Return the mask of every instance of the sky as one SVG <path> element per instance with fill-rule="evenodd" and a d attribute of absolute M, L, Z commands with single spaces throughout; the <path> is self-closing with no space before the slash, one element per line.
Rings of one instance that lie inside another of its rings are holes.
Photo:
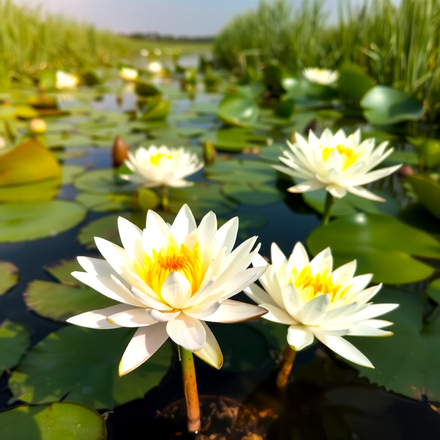
<path fill-rule="evenodd" d="M 172 34 L 176 36 L 198 36 L 215 35 L 236 15 L 257 7 L 261 0 L 12 0 L 17 4 L 23 4 L 31 6 L 41 5 L 44 11 L 62 14 L 79 20 L 91 22 L 100 29 L 109 29 L 117 33 L 150 32 L 157 32 L 161 34 Z M 336 16 L 337 5 L 339 0 L 325 0 L 325 7 L 329 12 L 330 19 Z M 364 0 L 341 0 L 349 2 L 354 5 L 362 4 Z M 300 0 L 291 0 L 295 4 L 301 4 Z"/>

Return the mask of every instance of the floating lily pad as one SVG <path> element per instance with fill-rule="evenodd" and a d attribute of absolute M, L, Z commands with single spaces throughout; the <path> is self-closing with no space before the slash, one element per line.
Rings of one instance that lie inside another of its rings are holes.
<path fill-rule="evenodd" d="M 86 209 L 77 203 L 63 200 L 54 200 L 54 201 L 20 203 L 12 203 L 0 205 L 0 242 L 10 242 L 32 240 L 49 236 L 54 236 L 73 227 L 82 221 L 86 215 Z"/>
<path fill-rule="evenodd" d="M 263 184 L 240 183 L 234 182 L 232 183 L 228 183 L 223 186 L 222 190 L 224 194 L 242 204 L 247 204 L 256 206 L 273 204 L 279 202 L 284 199 L 285 195 L 277 189 L 271 186 Z"/>
<path fill-rule="evenodd" d="M 365 94 L 360 103 L 364 111 L 363 113 L 368 122 L 377 125 L 388 125 L 406 121 L 419 119 L 424 115 L 423 103 L 401 91 L 390 87 L 384 86 L 376 85 Z"/>
<path fill-rule="evenodd" d="M 344 96 L 348 98 L 355 103 L 359 103 L 362 98 L 374 85 L 373 81 L 368 77 L 365 74 L 359 66 L 349 63 L 345 63 L 339 70 L 338 91 Z"/>
<path fill-rule="evenodd" d="M 413 151 L 405 151 L 395 150 L 385 159 L 384 164 L 403 164 L 415 166 L 419 165 L 419 157 L 417 153 Z"/>
<path fill-rule="evenodd" d="M 253 160 L 228 160 L 224 161 L 217 161 L 211 166 L 206 168 L 206 176 L 211 180 L 224 183 L 234 182 L 239 183 L 248 182 L 254 184 L 266 182 L 276 179 L 276 170 L 266 163 Z"/>
<path fill-rule="evenodd" d="M 220 119 L 228 124 L 241 127 L 248 127 L 255 123 L 258 117 L 259 111 L 257 104 L 252 98 L 246 95 L 238 94 L 233 94 L 225 97 L 220 104 L 217 110 L 217 115 Z"/>
<path fill-rule="evenodd" d="M 18 280 L 18 268 L 13 264 L 9 262 L 4 261 L 0 261 L 0 295 L 4 294 L 17 284 Z"/>
<path fill-rule="evenodd" d="M 83 174 L 74 181 L 74 184 L 76 188 L 82 191 L 100 194 L 106 194 L 110 193 L 119 194 L 129 194 L 134 193 L 138 186 L 138 185 L 124 180 L 115 175 L 114 171 L 110 169 L 101 169 L 99 170 L 94 170 Z"/>
<path fill-rule="evenodd" d="M 136 80 L 134 81 L 135 87 L 135 91 L 138 95 L 148 97 L 160 94 L 161 93 L 159 89 L 153 84 L 149 82 L 142 80 Z"/>
<path fill-rule="evenodd" d="M 440 139 L 408 137 L 408 141 L 416 147 L 419 159 L 419 163 L 424 167 L 431 168 L 435 167 L 440 164 Z"/>
<path fill-rule="evenodd" d="M 27 184 L 7 186 L 0 189 L 0 202 L 23 202 L 51 200 L 58 194 L 60 186 L 63 182 L 61 176 L 56 178 L 34 182 Z"/>
<path fill-rule="evenodd" d="M 39 137 L 43 143 L 49 148 L 64 147 L 90 147 L 92 143 L 90 137 L 85 136 L 78 134 L 57 134 L 48 134 L 44 136 Z"/>
<path fill-rule="evenodd" d="M 151 100 L 147 105 L 143 113 L 140 117 L 140 120 L 151 121 L 163 120 L 167 117 L 170 110 L 171 102 L 170 100 L 163 99 L 160 94 L 159 97 Z"/>
<path fill-rule="evenodd" d="M 229 128 L 205 133 L 199 140 L 202 142 L 208 141 L 212 143 L 216 149 L 223 151 L 234 151 L 239 152 L 244 149 L 268 144 L 269 140 L 266 136 L 256 135 L 250 130 L 242 128 Z"/>
<path fill-rule="evenodd" d="M 134 329 L 95 330 L 74 326 L 69 326 L 50 334 L 31 349 L 10 377 L 9 386 L 13 394 L 30 403 L 45 403 L 58 400 L 67 395 L 65 401 L 74 401 L 97 408 L 112 408 L 137 398 L 142 398 L 146 392 L 158 385 L 166 374 L 171 364 L 172 351 L 171 344 L 166 343 L 143 365 L 123 377 L 118 377 L 118 365 L 124 351 L 135 331 Z"/>
<path fill-rule="evenodd" d="M 429 285 L 426 291 L 427 295 L 432 299 L 438 304 L 440 304 L 440 279 L 437 279 L 432 282 Z"/>
<path fill-rule="evenodd" d="M 434 268 L 412 257 L 413 256 L 432 259 L 440 259 L 440 243 L 429 235 L 422 231 L 414 228 L 392 217 L 378 214 L 358 214 L 342 217 L 333 221 L 328 225 L 322 226 L 314 230 L 308 238 L 308 245 L 311 252 L 315 254 L 329 246 L 335 259 L 335 265 L 338 266 L 356 258 L 358 265 L 357 274 L 368 273 L 374 273 L 374 282 L 382 282 L 392 284 L 410 283 L 424 280 L 434 273 Z"/>
<path fill-rule="evenodd" d="M 91 310 L 103 308 L 108 306 L 115 305 L 115 301 L 111 300 L 103 295 L 92 289 L 70 276 L 71 271 L 83 271 L 77 260 L 63 262 L 63 263 L 54 269 L 48 270 L 62 284 L 47 281 L 35 280 L 29 284 L 25 293 L 25 301 L 29 308 L 44 317 L 65 322 L 69 318 L 75 315 Z"/>
<path fill-rule="evenodd" d="M 0 438 L 6 439 L 47 440 L 63 439 L 64 440 L 105 440 L 107 437 L 107 431 L 105 422 L 98 412 L 90 408 L 76 403 L 59 402 L 48 405 L 34 406 L 22 406 L 0 413 Z"/>
<path fill-rule="evenodd" d="M 85 171 L 85 167 L 77 165 L 64 165 L 61 167 L 62 171 L 62 184 L 69 184 L 73 183 L 73 180 Z"/>
<path fill-rule="evenodd" d="M 0 324 L 0 351 L 1 355 L 0 360 L 0 376 L 6 369 L 10 369 L 15 366 L 28 348 L 30 344 L 30 333 L 24 325 L 15 322 L 5 321 Z"/>
<path fill-rule="evenodd" d="M 424 395 L 430 401 L 440 401 L 440 380 L 438 372 L 440 368 L 440 359 L 438 355 L 440 348 L 440 319 L 435 319 L 430 325 L 423 325 L 422 320 L 425 298 L 415 293 L 397 289 L 383 288 L 374 298 L 374 303 L 398 303 L 399 307 L 383 317 L 395 324 L 388 328 L 395 335 L 385 338 L 357 337 L 347 338 L 368 357 L 375 367 L 375 370 L 354 365 L 360 371 L 360 375 L 366 377 L 372 382 L 384 387 L 389 390 L 417 399 L 422 399 Z"/>
<path fill-rule="evenodd" d="M 81 193 L 76 196 L 75 199 L 87 208 L 94 211 L 98 212 L 102 212 L 117 211 L 126 210 L 131 208 L 133 203 L 133 195 L 127 194 L 101 194 Z"/>
<path fill-rule="evenodd" d="M 287 92 L 284 98 L 287 99 L 292 99 L 296 104 L 304 106 L 311 106 L 313 107 L 322 105 L 322 102 L 330 100 L 337 96 L 337 92 L 332 88 L 328 86 L 310 82 L 304 79 L 290 78 L 285 78 L 282 83 L 283 87 L 287 90 Z"/>
<path fill-rule="evenodd" d="M 407 176 L 409 181 L 420 202 L 436 217 L 440 220 L 440 185 L 438 181 L 428 176 L 420 175 L 415 175 L 411 176 Z"/>
<path fill-rule="evenodd" d="M 382 213 L 390 215 L 397 215 L 401 208 L 400 203 L 389 195 L 374 190 L 375 194 L 385 199 L 387 202 L 375 202 L 349 193 L 341 199 L 334 199 L 334 203 L 331 209 L 331 215 L 336 217 L 355 214 L 359 211 L 363 211 L 369 213 Z M 303 199 L 307 204 L 323 215 L 327 190 L 323 189 L 314 191 L 306 192 L 302 194 Z"/>

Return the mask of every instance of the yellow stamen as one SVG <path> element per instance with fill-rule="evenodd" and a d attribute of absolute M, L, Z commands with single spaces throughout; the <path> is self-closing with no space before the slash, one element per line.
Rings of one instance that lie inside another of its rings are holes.
<path fill-rule="evenodd" d="M 135 259 L 134 263 L 139 275 L 152 290 L 161 297 L 161 288 L 166 279 L 171 272 L 178 272 L 184 276 L 190 283 L 192 288 L 192 294 L 198 291 L 203 280 L 203 266 L 198 242 L 191 251 L 183 244 L 179 247 L 174 243 L 170 243 L 166 249 L 162 249 L 158 252 L 154 249 L 152 257 L 148 256 L 144 251 L 143 256 L 143 266 L 139 265 Z"/>
<path fill-rule="evenodd" d="M 296 286 L 304 301 L 308 301 L 317 296 L 328 294 L 331 294 L 331 302 L 333 302 L 340 298 L 346 289 L 341 289 L 341 285 L 334 285 L 331 276 L 327 275 L 327 273 L 319 273 L 313 276 L 311 272 L 310 266 L 306 266 L 298 273 L 295 268 L 288 281 Z"/>
<path fill-rule="evenodd" d="M 172 156 L 171 154 L 166 154 L 158 152 L 158 153 L 155 154 L 150 156 L 150 162 L 155 166 L 159 166 L 159 163 L 162 158 L 165 158 L 169 160 L 173 157 Z"/>
<path fill-rule="evenodd" d="M 350 148 L 340 144 L 335 147 L 326 147 L 322 148 L 322 159 L 326 162 L 329 156 L 332 152 L 336 150 L 343 158 L 343 169 L 347 168 L 355 163 L 359 155 L 354 153 L 354 151 Z"/>

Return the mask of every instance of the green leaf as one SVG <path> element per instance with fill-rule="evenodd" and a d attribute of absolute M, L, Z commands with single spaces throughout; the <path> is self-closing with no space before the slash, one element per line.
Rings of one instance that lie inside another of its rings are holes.
<path fill-rule="evenodd" d="M 228 124 L 241 127 L 248 127 L 255 123 L 258 117 L 259 110 L 255 101 L 247 95 L 237 94 L 232 95 L 227 95 L 220 104 L 217 110 L 217 115 L 220 119 Z"/>
<path fill-rule="evenodd" d="M 235 182 L 236 183 L 249 183 L 256 184 L 275 180 L 277 173 L 271 166 L 263 162 L 252 160 L 229 160 L 217 161 L 212 165 L 206 168 L 206 177 L 213 181 L 225 183 Z"/>
<path fill-rule="evenodd" d="M 55 71 L 48 70 L 44 70 L 40 75 L 39 80 L 39 85 L 45 90 L 52 90 L 56 88 L 56 75 Z"/>
<path fill-rule="evenodd" d="M 395 324 L 388 328 L 395 334 L 390 337 L 381 338 L 363 337 L 348 337 L 349 341 L 364 353 L 376 368 L 372 369 L 352 365 L 360 371 L 360 375 L 366 377 L 372 382 L 384 387 L 389 390 L 417 399 L 422 399 L 424 394 L 429 401 L 440 401 L 440 378 L 438 372 L 440 368 L 440 359 L 438 355 L 440 348 L 440 319 L 437 319 L 429 325 L 423 327 L 422 320 L 425 299 L 416 293 L 397 289 L 383 288 L 375 297 L 375 303 L 398 303 L 399 307 L 385 316 L 384 319 L 389 320 Z"/>
<path fill-rule="evenodd" d="M 382 282 L 392 284 L 410 283 L 424 280 L 434 273 L 434 268 L 412 257 L 413 256 L 432 259 L 440 259 L 440 246 L 439 242 L 424 232 L 407 225 L 392 217 L 378 214 L 357 214 L 336 219 L 328 225 L 321 226 L 313 231 L 308 238 L 308 247 L 314 255 L 329 246 L 335 259 L 335 265 L 339 266 L 353 259 L 357 260 L 358 274 L 373 273 L 375 282 Z"/>
<path fill-rule="evenodd" d="M 60 266 L 47 270 L 63 284 L 46 281 L 35 280 L 28 284 L 24 297 L 27 306 L 42 316 L 55 320 L 63 321 L 75 315 L 91 310 L 104 308 L 116 304 L 115 301 L 108 298 L 78 281 L 70 275 L 72 271 L 84 271 L 76 260 L 63 262 Z"/>
<path fill-rule="evenodd" d="M 420 202 L 436 217 L 440 220 L 440 185 L 438 181 L 430 177 L 422 175 L 411 175 L 413 176 L 408 176 L 408 180 L 412 187 Z"/>
<path fill-rule="evenodd" d="M 84 193 L 80 193 L 76 196 L 75 200 L 79 202 L 87 208 L 93 211 L 99 212 L 103 212 L 118 211 L 130 209 L 133 203 L 133 196 L 129 194 L 98 194 Z"/>
<path fill-rule="evenodd" d="M 73 227 L 82 221 L 86 215 L 86 209 L 77 203 L 63 200 L 54 200 L 54 201 L 19 203 L 12 203 L 0 205 L 0 242 L 10 242 L 30 240 L 56 235 Z"/>
<path fill-rule="evenodd" d="M 136 80 L 134 81 L 135 87 L 135 92 L 139 95 L 145 97 L 147 97 L 157 95 L 161 93 L 159 89 L 153 84 L 149 82 L 142 80 Z"/>
<path fill-rule="evenodd" d="M 282 99 L 277 105 L 274 110 L 274 113 L 277 117 L 286 119 L 290 119 L 294 113 L 295 109 L 295 103 L 293 99 Z"/>
<path fill-rule="evenodd" d="M 0 295 L 4 294 L 17 284 L 18 280 L 18 268 L 13 264 L 9 262 L 4 261 L 0 261 Z"/>
<path fill-rule="evenodd" d="M 426 291 L 426 294 L 438 304 L 440 304 L 440 279 L 437 279 L 432 282 L 429 285 Z"/>
<path fill-rule="evenodd" d="M 140 117 L 140 120 L 147 121 L 158 121 L 166 119 L 168 115 L 170 109 L 171 101 L 163 99 L 160 94 L 160 99 L 152 99 L 148 104 L 144 112 Z"/>
<path fill-rule="evenodd" d="M 62 173 L 62 185 L 74 183 L 73 182 L 73 180 L 85 171 L 85 167 L 77 165 L 62 165 L 61 169 Z"/>
<path fill-rule="evenodd" d="M 250 148 L 261 145 L 268 144 L 268 139 L 266 136 L 256 135 L 250 130 L 242 128 L 229 128 L 208 132 L 201 136 L 199 140 L 201 143 L 208 141 L 212 143 L 217 150 L 224 151 L 228 151 L 239 152 L 246 148 Z"/>
<path fill-rule="evenodd" d="M 287 90 L 287 94 L 284 97 L 284 99 L 292 99 L 296 104 L 304 106 L 319 106 L 323 103 L 321 102 L 330 100 L 336 97 L 337 95 L 336 91 L 332 88 L 328 86 L 310 82 L 304 79 L 290 78 L 285 78 L 283 81 L 283 87 Z"/>
<path fill-rule="evenodd" d="M 339 70 L 338 91 L 344 96 L 356 103 L 359 103 L 362 98 L 374 85 L 372 80 L 364 74 L 363 70 L 359 66 L 349 63 L 345 63 Z"/>
<path fill-rule="evenodd" d="M 6 439 L 47 440 L 105 440 L 107 437 L 107 431 L 105 422 L 99 413 L 88 407 L 75 403 L 58 402 L 49 405 L 33 406 L 22 406 L 0 413 L 0 438 Z"/>
<path fill-rule="evenodd" d="M 118 364 L 136 329 L 95 330 L 74 326 L 68 326 L 48 336 L 33 347 L 14 371 L 9 382 L 9 387 L 15 396 L 20 396 L 21 400 L 32 403 L 45 403 L 60 399 L 67 394 L 65 401 L 74 401 L 97 408 L 112 408 L 138 398 L 142 398 L 144 394 L 159 384 L 167 372 L 171 364 L 172 353 L 171 344 L 165 343 L 149 360 L 129 374 L 122 377 L 118 377 Z"/>
<path fill-rule="evenodd" d="M 7 369 L 13 368 L 18 362 L 30 345 L 30 340 L 31 336 L 29 330 L 23 325 L 15 322 L 5 321 L 0 324 L 0 375 Z"/>
<path fill-rule="evenodd" d="M 390 87 L 376 85 L 365 94 L 360 103 L 364 111 L 363 113 L 368 122 L 377 125 L 388 125 L 410 120 L 416 120 L 421 118 L 424 114 L 423 103 L 401 91 Z"/>
<path fill-rule="evenodd" d="M 263 184 L 253 184 L 232 182 L 234 183 L 228 183 L 223 186 L 222 190 L 224 194 L 242 204 L 245 204 L 257 206 L 273 204 L 282 201 L 286 195 L 277 189 L 271 186 Z"/>
<path fill-rule="evenodd" d="M 131 194 L 135 192 L 138 186 L 137 184 L 129 182 L 119 178 L 112 169 L 100 169 L 87 172 L 75 179 L 74 186 L 79 190 L 91 193 L 103 194 L 107 194 L 111 193 L 116 194 Z"/>
<path fill-rule="evenodd" d="M 407 137 L 408 141 L 416 147 L 419 159 L 420 164 L 429 168 L 432 168 L 440 164 L 440 139 L 421 138 Z"/>

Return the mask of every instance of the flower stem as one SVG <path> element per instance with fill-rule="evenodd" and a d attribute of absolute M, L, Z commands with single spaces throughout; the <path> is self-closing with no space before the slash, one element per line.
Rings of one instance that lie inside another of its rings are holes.
<path fill-rule="evenodd" d="M 187 408 L 188 430 L 190 432 L 198 432 L 201 428 L 200 413 L 200 409 L 196 378 L 193 355 L 192 352 L 187 350 L 180 346 L 179 348 L 180 352 L 184 394 Z"/>
<path fill-rule="evenodd" d="M 288 345 L 284 353 L 280 366 L 276 381 L 277 387 L 281 389 L 285 387 L 287 383 L 296 355 L 296 351 Z"/>
<path fill-rule="evenodd" d="M 334 200 L 333 196 L 327 191 L 326 196 L 324 211 L 322 221 L 322 225 L 326 225 L 329 223 L 330 217 L 330 213 Z"/>
<path fill-rule="evenodd" d="M 162 207 L 165 212 L 168 212 L 169 208 L 169 203 L 168 188 L 165 184 L 162 188 Z"/>

